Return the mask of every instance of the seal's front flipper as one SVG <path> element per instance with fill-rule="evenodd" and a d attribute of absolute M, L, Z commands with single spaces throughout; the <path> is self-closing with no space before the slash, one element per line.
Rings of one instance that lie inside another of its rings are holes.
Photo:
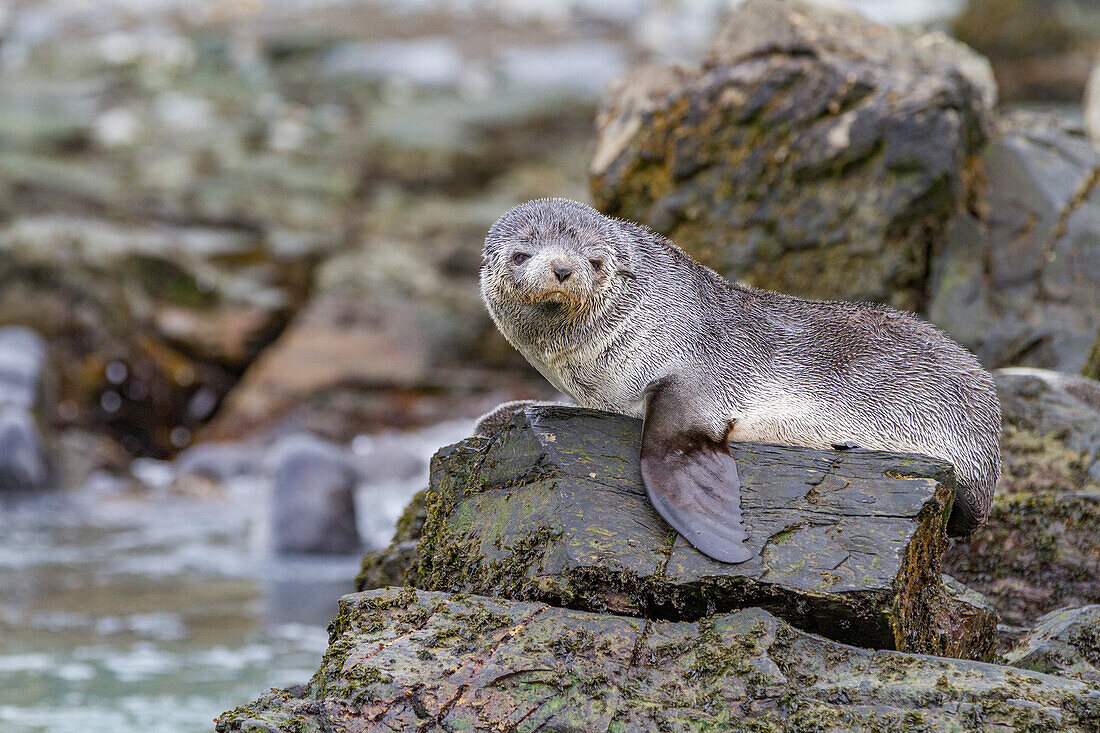
<path fill-rule="evenodd" d="M 749 560 L 753 555 L 743 542 L 748 537 L 743 527 L 740 506 L 740 482 L 736 465 L 725 442 L 714 440 L 691 414 L 692 397 L 667 379 L 650 386 L 647 392 L 647 406 L 642 438 L 641 473 L 649 498 L 657 512 L 692 545 L 703 554 L 722 562 L 737 563 Z"/>

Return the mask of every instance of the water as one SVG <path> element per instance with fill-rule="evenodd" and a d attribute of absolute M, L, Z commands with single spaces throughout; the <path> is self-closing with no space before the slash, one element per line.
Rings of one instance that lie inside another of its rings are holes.
<path fill-rule="evenodd" d="M 263 549 L 268 484 L 263 476 L 247 476 L 187 493 L 171 489 L 172 465 L 146 462 L 135 467 L 142 481 L 101 478 L 80 489 L 0 504 L 0 731 L 7 733 L 158 731 L 211 731 L 213 718 L 269 689 L 307 682 L 319 665 L 338 596 L 351 591 L 360 556 L 275 558 Z M 359 438 L 350 450 L 367 468 L 357 496 L 362 532 L 377 545 L 392 533 L 393 521 L 412 493 L 424 485 L 428 458 L 435 449 L 468 433 L 468 423 L 452 423 L 419 433 Z M 420 459 L 418 466 L 371 481 L 370 455 L 379 459 L 397 443 Z"/>

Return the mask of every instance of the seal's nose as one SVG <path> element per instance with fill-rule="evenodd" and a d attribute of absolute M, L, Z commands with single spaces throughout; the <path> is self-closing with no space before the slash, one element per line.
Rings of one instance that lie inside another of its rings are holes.
<path fill-rule="evenodd" d="M 572 267 L 566 263 L 562 262 L 557 262 L 552 265 L 552 269 L 559 282 L 563 282 L 569 278 L 573 271 Z"/>

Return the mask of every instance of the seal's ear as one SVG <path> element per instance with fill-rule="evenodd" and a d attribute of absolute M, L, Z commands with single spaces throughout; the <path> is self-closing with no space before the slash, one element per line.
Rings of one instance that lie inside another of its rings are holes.
<path fill-rule="evenodd" d="M 642 478 L 651 502 L 658 513 L 696 549 L 713 559 L 729 563 L 742 563 L 752 558 L 753 554 L 743 543 L 747 536 L 742 524 L 740 505 L 740 481 L 736 464 L 724 441 L 715 441 L 707 435 L 705 429 L 692 414 L 693 401 L 687 390 L 679 389 L 672 380 L 660 380 L 647 388 L 647 405 L 643 430 L 641 461 Z"/>

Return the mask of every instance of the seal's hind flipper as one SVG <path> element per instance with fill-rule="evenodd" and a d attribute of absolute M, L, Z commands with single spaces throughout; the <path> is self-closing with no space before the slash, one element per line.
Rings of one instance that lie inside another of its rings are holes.
<path fill-rule="evenodd" d="M 748 537 L 743 527 L 740 506 L 740 482 L 736 464 L 724 441 L 715 441 L 692 419 L 690 395 L 680 392 L 673 383 L 665 380 L 649 388 L 642 443 L 641 473 L 650 501 L 661 516 L 700 552 L 724 563 L 742 563 L 754 556 L 742 542 Z"/>

